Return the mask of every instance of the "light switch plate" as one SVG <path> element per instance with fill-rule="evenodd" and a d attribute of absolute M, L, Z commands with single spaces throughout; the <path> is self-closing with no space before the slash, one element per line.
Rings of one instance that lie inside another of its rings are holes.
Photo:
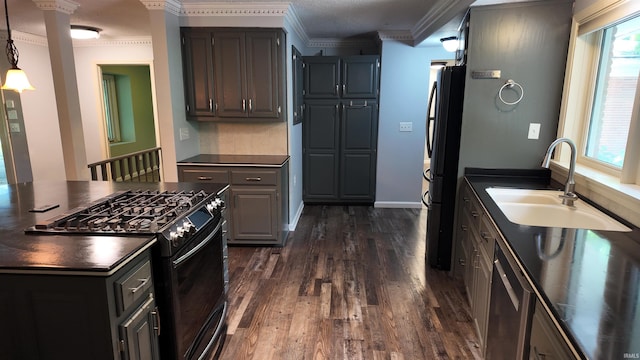
<path fill-rule="evenodd" d="M 400 122 L 399 125 L 399 131 L 402 132 L 411 132 L 413 123 L 411 122 Z"/>
<path fill-rule="evenodd" d="M 20 132 L 20 124 L 18 123 L 11 122 L 9 123 L 10 127 L 10 132 L 16 133 Z"/>
<path fill-rule="evenodd" d="M 7 112 L 7 116 L 9 120 L 17 120 L 18 118 L 18 114 L 17 110 L 8 110 Z"/>
<path fill-rule="evenodd" d="M 15 106 L 15 104 L 13 100 L 6 100 L 5 104 L 8 109 L 13 109 Z"/>
<path fill-rule="evenodd" d="M 529 128 L 528 135 L 528 139 L 539 139 L 541 123 L 530 123 Z"/>
<path fill-rule="evenodd" d="M 186 140 L 190 138 L 189 129 L 187 128 L 180 128 L 180 135 L 179 133 L 180 140 Z"/>

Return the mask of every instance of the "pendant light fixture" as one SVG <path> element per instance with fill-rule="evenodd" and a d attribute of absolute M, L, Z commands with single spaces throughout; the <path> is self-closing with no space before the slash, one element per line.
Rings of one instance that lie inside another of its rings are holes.
<path fill-rule="evenodd" d="M 78 25 L 70 25 L 70 32 L 72 39 L 79 39 L 83 40 L 90 39 L 97 39 L 100 37 L 100 33 L 101 29 L 94 27 L 90 26 Z"/>
<path fill-rule="evenodd" d="M 7 29 L 8 36 L 6 48 L 6 53 L 11 67 L 7 72 L 4 85 L 2 85 L 1 89 L 6 90 L 14 90 L 20 93 L 24 90 L 35 90 L 31 84 L 30 84 L 24 71 L 17 67 L 18 61 L 19 53 L 12 39 L 8 13 L 7 0 L 4 0 Z"/>
<path fill-rule="evenodd" d="M 453 52 L 457 50 L 458 48 L 458 38 L 455 36 L 449 36 L 451 37 L 447 37 L 440 39 L 440 40 L 445 50 L 449 52 Z"/>

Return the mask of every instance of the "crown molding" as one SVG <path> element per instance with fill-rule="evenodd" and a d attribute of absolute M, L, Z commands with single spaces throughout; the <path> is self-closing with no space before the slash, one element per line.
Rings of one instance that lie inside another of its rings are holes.
<path fill-rule="evenodd" d="M 130 38 L 122 38 L 110 40 L 101 39 L 83 40 L 73 40 L 73 48 L 88 47 L 102 47 L 125 46 L 152 46 L 152 37 L 132 37 Z"/>
<path fill-rule="evenodd" d="M 299 18 L 295 9 L 293 5 L 290 5 L 285 16 L 285 23 L 289 28 L 295 32 L 303 43 L 308 44 L 310 40 L 302 23 Z"/>
<path fill-rule="evenodd" d="M 380 31 L 376 34 L 378 34 L 378 38 L 382 41 L 396 41 L 409 42 L 413 42 L 414 40 L 412 33 L 408 30 L 403 30 L 401 31 Z"/>
<path fill-rule="evenodd" d="M 349 48 L 366 47 L 377 46 L 375 39 L 351 39 L 329 38 L 312 38 L 307 42 L 307 46 L 311 48 Z"/>
<path fill-rule="evenodd" d="M 148 10 L 163 10 L 171 14 L 178 16 L 180 15 L 182 6 L 181 1 L 175 0 L 139 0 Z"/>
<path fill-rule="evenodd" d="M 476 0 L 439 0 L 418 22 L 411 31 L 414 39 L 414 45 L 416 45 L 423 41 L 432 34 L 438 30 L 444 25 L 455 15 L 459 12 L 464 11 Z"/>
<path fill-rule="evenodd" d="M 234 2 L 210 2 L 206 3 L 188 3 L 182 4 L 181 16 L 277 16 L 286 17 L 290 4 L 289 2 L 248 2 L 244 3 Z"/>
<path fill-rule="evenodd" d="M 13 40 L 18 42 L 41 46 L 46 46 L 48 45 L 46 37 L 31 34 L 13 30 L 11 32 Z M 6 30 L 2 30 L 4 31 L 0 31 L 0 41 L 5 41 L 9 38 Z"/>
<path fill-rule="evenodd" d="M 44 11 L 57 11 L 65 13 L 69 15 L 73 14 L 73 12 L 81 5 L 71 0 L 31 0 L 36 4 L 38 8 Z"/>

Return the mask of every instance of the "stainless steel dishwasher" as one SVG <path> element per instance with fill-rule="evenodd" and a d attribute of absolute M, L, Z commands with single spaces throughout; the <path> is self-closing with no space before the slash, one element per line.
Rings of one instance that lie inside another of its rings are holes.
<path fill-rule="evenodd" d="M 505 360 L 524 359 L 527 352 L 529 333 L 529 326 L 532 316 L 532 304 L 533 300 L 532 291 L 529 285 L 522 275 L 515 261 L 502 251 L 497 241 L 495 247 L 488 322 L 486 359 L 497 360 Z"/>

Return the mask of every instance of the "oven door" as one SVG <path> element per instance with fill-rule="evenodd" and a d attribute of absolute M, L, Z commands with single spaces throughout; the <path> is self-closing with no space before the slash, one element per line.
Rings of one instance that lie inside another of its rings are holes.
<path fill-rule="evenodd" d="M 215 348 L 220 348 L 224 340 L 224 328 L 226 316 L 226 299 L 224 291 L 223 243 L 222 234 L 222 220 L 210 224 L 199 230 L 190 243 L 174 255 L 171 259 L 172 284 L 174 299 L 173 305 L 177 347 L 178 359 L 200 359 L 212 352 Z"/>

